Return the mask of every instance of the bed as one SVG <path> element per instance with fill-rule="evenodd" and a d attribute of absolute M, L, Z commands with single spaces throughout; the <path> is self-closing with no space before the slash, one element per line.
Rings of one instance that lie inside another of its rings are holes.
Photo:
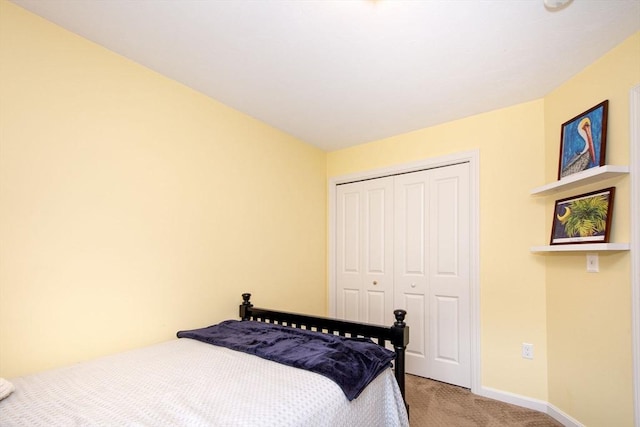
<path fill-rule="evenodd" d="M 254 307 L 247 292 L 240 307 L 240 320 L 230 320 L 204 328 L 177 332 L 178 338 L 166 342 L 74 365 L 9 380 L 14 391 L 0 402 L 0 426 L 111 426 L 120 425 L 155 426 L 408 426 L 408 410 L 404 397 L 404 354 L 409 338 L 409 329 L 404 322 L 406 311 L 396 309 L 394 326 L 386 327 L 278 311 Z M 249 343 L 248 350 L 233 349 L 239 342 Z M 291 354 L 308 350 L 305 357 L 296 359 Z M 330 353 L 315 351 L 326 342 Z M 358 378 L 349 378 L 344 371 L 358 372 Z M 353 356 L 346 347 L 357 349 Z M 361 364 L 367 368 L 361 375 Z M 393 346 L 393 354 L 386 348 Z M 283 354 L 286 360 L 277 360 Z"/>

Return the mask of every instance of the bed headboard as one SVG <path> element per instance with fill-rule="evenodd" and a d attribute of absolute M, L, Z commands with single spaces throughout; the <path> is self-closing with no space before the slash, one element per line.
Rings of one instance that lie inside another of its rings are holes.
<path fill-rule="evenodd" d="M 389 327 L 316 316 L 272 310 L 254 307 L 250 301 L 251 293 L 242 293 L 243 303 L 239 306 L 241 320 L 252 320 L 278 324 L 303 329 L 312 330 L 349 337 L 363 337 L 376 340 L 379 345 L 385 346 L 388 341 L 393 345 L 396 356 L 394 367 L 394 373 L 403 397 L 405 399 L 405 353 L 409 340 L 409 328 L 404 321 L 407 311 L 398 309 L 394 311 L 395 323 Z"/>

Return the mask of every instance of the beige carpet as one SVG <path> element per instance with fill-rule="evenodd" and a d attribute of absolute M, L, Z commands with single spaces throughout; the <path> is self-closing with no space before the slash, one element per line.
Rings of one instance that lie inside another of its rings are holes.
<path fill-rule="evenodd" d="M 540 412 L 478 396 L 473 394 L 467 389 L 411 375 L 406 375 L 406 399 L 410 407 L 410 427 L 430 426 L 473 427 L 479 426 L 488 427 L 500 426 L 531 427 L 556 427 L 562 425 L 547 415 Z"/>

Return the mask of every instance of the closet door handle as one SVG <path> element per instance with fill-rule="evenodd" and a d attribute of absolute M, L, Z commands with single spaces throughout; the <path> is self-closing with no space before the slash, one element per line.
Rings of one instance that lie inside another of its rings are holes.
<path fill-rule="evenodd" d="M 374 280 L 373 283 L 373 285 L 377 285 L 378 283 L 378 282 Z"/>
<path fill-rule="evenodd" d="M 411 288 L 415 288 L 416 287 L 416 283 L 411 283 L 410 287 L 411 285 Z"/>

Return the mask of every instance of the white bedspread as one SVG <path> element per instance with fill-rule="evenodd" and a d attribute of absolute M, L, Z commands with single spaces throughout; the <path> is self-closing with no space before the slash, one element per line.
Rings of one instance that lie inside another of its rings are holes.
<path fill-rule="evenodd" d="M 378 376 L 356 400 L 349 402 L 336 384 L 323 376 L 261 359 L 257 357 L 188 339 L 178 339 L 68 367 L 10 380 L 16 391 L 0 403 L 0 426 L 244 426 L 367 426 L 408 426 L 407 416 L 400 392 L 391 369 Z"/>

